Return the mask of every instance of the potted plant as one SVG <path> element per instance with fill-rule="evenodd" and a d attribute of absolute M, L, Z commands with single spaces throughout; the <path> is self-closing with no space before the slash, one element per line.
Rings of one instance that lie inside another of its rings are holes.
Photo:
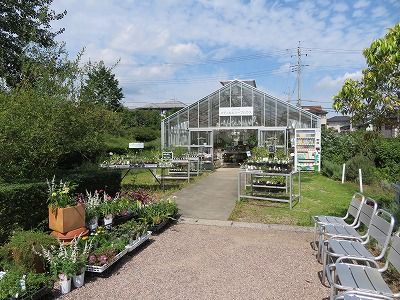
<path fill-rule="evenodd" d="M 85 207 L 81 204 L 77 204 L 76 200 L 71 195 L 73 187 L 69 182 L 62 182 L 62 179 L 58 185 L 55 181 L 55 178 L 54 176 L 51 182 L 47 181 L 48 187 L 49 218 L 49 228 L 53 230 L 64 234 L 64 233 L 81 228 L 85 226 Z"/>
<path fill-rule="evenodd" d="M 87 191 L 86 192 L 86 196 L 83 201 L 85 205 L 85 210 L 87 223 L 87 227 L 88 227 L 90 231 L 95 231 L 98 225 L 98 219 L 100 212 L 100 206 L 102 202 L 102 199 L 99 192 L 96 190 L 93 194 Z"/>
<path fill-rule="evenodd" d="M 84 276 L 84 272 L 82 269 L 90 251 L 91 245 L 86 242 L 82 250 L 78 245 L 80 237 L 78 237 L 71 242 L 71 246 L 66 245 L 60 241 L 58 249 L 54 246 L 49 250 L 42 248 L 41 252 L 36 252 L 46 259 L 50 266 L 50 271 L 53 276 L 59 280 L 61 294 L 65 294 L 70 292 L 72 279 L 75 275 L 75 282 L 78 287 L 83 284 Z"/>
<path fill-rule="evenodd" d="M 108 227 L 107 228 L 111 227 L 113 220 L 114 215 L 118 209 L 117 204 L 117 197 L 116 199 L 112 199 L 109 195 L 105 201 L 101 203 L 100 208 L 101 213 L 103 217 L 104 222 L 104 226 Z"/>

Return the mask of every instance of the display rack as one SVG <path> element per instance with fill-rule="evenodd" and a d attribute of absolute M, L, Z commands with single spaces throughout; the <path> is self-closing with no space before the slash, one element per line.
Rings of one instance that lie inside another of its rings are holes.
<path fill-rule="evenodd" d="M 244 198 L 289 203 L 289 207 L 291 210 L 295 201 L 300 202 L 301 196 L 301 190 L 300 171 L 284 172 L 267 172 L 260 170 L 244 170 L 239 172 L 238 177 L 238 199 L 240 200 Z M 294 184 L 294 177 L 298 175 L 298 181 L 297 194 L 295 191 Z"/>
<path fill-rule="evenodd" d="M 166 172 L 160 176 L 158 176 L 159 180 L 163 176 L 162 180 L 186 180 L 190 183 L 190 179 L 196 176 L 200 175 L 200 159 L 197 157 L 186 157 L 188 158 L 176 159 L 170 160 L 170 166 Z"/>
<path fill-rule="evenodd" d="M 295 170 L 310 171 L 320 171 L 321 155 L 320 157 L 321 149 L 321 133 L 319 129 L 295 129 Z"/>

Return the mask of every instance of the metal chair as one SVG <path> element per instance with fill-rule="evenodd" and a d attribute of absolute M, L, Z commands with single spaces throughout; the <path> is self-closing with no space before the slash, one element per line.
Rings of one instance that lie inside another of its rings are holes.
<path fill-rule="evenodd" d="M 323 265 L 322 274 L 322 282 L 325 283 L 325 273 L 328 269 L 326 267 L 328 263 L 333 262 L 337 258 L 344 256 L 367 258 L 377 261 L 383 259 L 390 242 L 395 222 L 394 217 L 387 211 L 380 209 L 372 216 L 370 225 L 367 232 L 367 237 L 365 241 L 362 241 L 355 238 L 353 239 L 331 239 L 323 241 L 322 256 Z M 375 256 L 367 249 L 366 244 L 372 240 L 376 241 L 380 249 L 379 255 Z"/>
<path fill-rule="evenodd" d="M 355 193 L 353 196 L 348 208 L 346 215 L 344 217 L 330 216 L 312 216 L 315 224 L 314 229 L 314 238 L 313 249 L 316 250 L 317 238 L 317 232 L 321 232 L 320 231 L 321 226 L 331 224 L 337 225 L 341 225 L 356 226 L 358 221 L 362 205 L 364 203 L 365 199 L 363 195 L 359 193 Z M 353 221 L 350 220 L 353 218 Z"/>
<path fill-rule="evenodd" d="M 336 263 L 329 266 L 330 272 L 327 273 L 328 279 L 331 284 L 331 293 L 330 298 L 335 300 L 335 297 L 338 293 L 338 291 L 355 291 L 364 293 L 365 295 L 376 296 L 391 298 L 400 298 L 400 292 L 395 293 L 391 291 L 389 287 L 382 277 L 382 275 L 388 268 L 390 264 L 400 273 L 400 237 L 398 231 L 392 238 L 385 265 L 381 268 L 375 260 L 367 258 L 357 258 L 349 256 L 341 257 L 337 259 Z M 370 265 L 359 265 L 343 262 L 347 260 L 348 261 L 368 264 Z"/>
<path fill-rule="evenodd" d="M 361 206 L 361 209 L 358 221 L 356 225 L 357 226 L 326 224 L 328 225 L 321 225 L 321 228 L 319 238 L 319 244 L 317 257 L 319 261 L 321 261 L 322 255 L 322 245 L 324 240 L 332 238 L 339 239 L 356 239 L 363 243 L 367 243 L 368 233 L 362 234 L 357 231 L 360 227 L 362 225 L 369 228 L 372 217 L 377 211 L 377 205 L 376 201 L 365 196 L 365 200 Z"/>

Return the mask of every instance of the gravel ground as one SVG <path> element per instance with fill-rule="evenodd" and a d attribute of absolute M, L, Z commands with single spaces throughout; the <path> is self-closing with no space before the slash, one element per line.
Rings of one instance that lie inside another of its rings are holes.
<path fill-rule="evenodd" d="M 121 260 L 108 278 L 92 277 L 82 288 L 74 290 L 61 299 L 308 299 L 323 299 L 329 295 L 329 290 L 320 283 L 317 273 L 321 269 L 309 244 L 313 237 L 311 232 L 302 232 L 230 227 L 183 224 L 179 224 L 169 228 L 158 236 L 154 237 L 136 253 Z"/>

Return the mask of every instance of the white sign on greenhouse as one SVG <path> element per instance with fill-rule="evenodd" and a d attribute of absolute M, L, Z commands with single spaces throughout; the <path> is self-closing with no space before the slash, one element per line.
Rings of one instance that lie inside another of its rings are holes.
<path fill-rule="evenodd" d="M 253 107 L 220 107 L 219 110 L 219 116 L 253 116 Z"/>

